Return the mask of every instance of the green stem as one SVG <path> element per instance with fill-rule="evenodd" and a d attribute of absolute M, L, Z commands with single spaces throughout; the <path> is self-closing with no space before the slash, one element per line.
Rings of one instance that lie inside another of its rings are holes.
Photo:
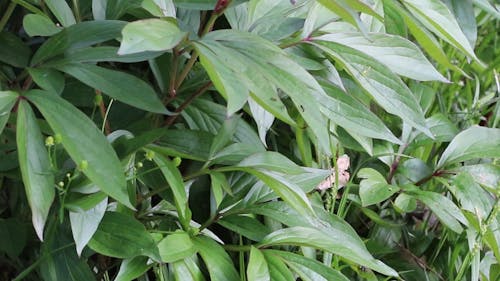
<path fill-rule="evenodd" d="M 44 12 L 27 2 L 23 0 L 11 0 L 11 2 L 12 2 L 21 6 L 22 6 L 33 13 L 40 15 L 45 16 Z"/>
<path fill-rule="evenodd" d="M 81 18 L 79 5 L 79 0 L 72 0 L 73 4 L 73 12 L 75 16 L 75 19 L 77 23 L 81 22 Z"/>
<path fill-rule="evenodd" d="M 181 73 L 178 78 L 174 85 L 175 85 L 175 90 L 179 88 L 187 76 L 194 65 L 198 57 L 198 55 L 196 51 L 193 51 L 189 60 Z"/>
<path fill-rule="evenodd" d="M 250 245 L 233 245 L 227 244 L 222 247 L 226 250 L 230 251 L 241 252 L 250 251 L 251 247 Z"/>
<path fill-rule="evenodd" d="M 169 118 L 167 118 L 165 122 L 165 126 L 169 126 L 172 125 L 175 120 L 186 107 L 195 99 L 202 94 L 212 86 L 212 82 L 210 81 L 203 86 L 195 92 L 178 107 L 175 112 L 177 114 L 169 116 Z"/>
<path fill-rule="evenodd" d="M 5 12 L 0 21 L 0 31 L 2 31 L 10 18 L 14 10 L 17 5 L 16 3 L 12 2 L 11 2 L 7 8 Z"/>
<path fill-rule="evenodd" d="M 310 144 L 307 141 L 305 137 L 305 131 L 306 125 L 304 121 L 300 116 L 297 121 L 296 136 L 296 140 L 304 166 L 311 167 L 312 165 L 312 160 Z"/>

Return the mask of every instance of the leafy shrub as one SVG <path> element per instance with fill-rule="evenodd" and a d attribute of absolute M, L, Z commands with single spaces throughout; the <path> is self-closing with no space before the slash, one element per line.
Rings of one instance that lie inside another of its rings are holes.
<path fill-rule="evenodd" d="M 500 276 L 500 182 L 499 77 L 499 8 L 486 0 L 463 1 L 457 0 L 321 0 L 315 1 L 253 0 L 249 1 L 209 0 L 92 0 L 13 0 L 0 3 L 0 143 L 0 280 L 327 280 L 497 280 Z"/>

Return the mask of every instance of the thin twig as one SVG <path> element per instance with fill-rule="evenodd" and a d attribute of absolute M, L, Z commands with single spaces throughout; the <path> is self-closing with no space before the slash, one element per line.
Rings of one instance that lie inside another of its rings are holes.
<path fill-rule="evenodd" d="M 408 145 L 409 144 L 405 143 L 404 144 L 400 146 L 398 153 L 391 166 L 390 169 L 389 173 L 387 177 L 387 182 L 390 184 L 392 180 L 399 165 L 401 159 L 401 155 L 407 147 Z"/>
<path fill-rule="evenodd" d="M 202 94 L 212 86 L 212 81 L 208 82 L 203 86 L 195 92 L 178 107 L 175 111 L 177 114 L 169 116 L 170 117 L 166 119 L 165 124 L 167 127 L 173 124 L 173 123 L 179 114 L 181 112 L 196 98 Z"/>
<path fill-rule="evenodd" d="M 103 119 L 103 130 L 108 136 L 111 132 L 111 127 L 108 120 L 107 121 L 106 114 L 107 110 L 104 104 L 101 91 L 97 90 L 95 90 L 96 97 L 97 96 L 99 96 L 98 101 L 99 101 L 98 104 L 100 111 L 101 116 Z"/>

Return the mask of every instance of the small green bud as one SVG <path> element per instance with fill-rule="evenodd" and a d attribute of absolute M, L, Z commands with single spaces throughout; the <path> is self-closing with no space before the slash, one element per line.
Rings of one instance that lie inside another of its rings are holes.
<path fill-rule="evenodd" d="M 83 160 L 80 162 L 79 169 L 81 171 L 85 171 L 88 167 L 88 162 L 87 160 Z"/>
<path fill-rule="evenodd" d="M 54 139 L 56 144 L 58 144 L 62 142 L 62 135 L 60 134 L 55 134 Z"/>
<path fill-rule="evenodd" d="M 63 186 L 64 188 L 64 184 L 65 185 L 63 181 L 60 181 L 58 184 L 58 186 L 62 188 Z"/>
<path fill-rule="evenodd" d="M 95 105 L 100 105 L 103 101 L 102 95 L 97 95 L 94 97 L 94 101 Z"/>
<path fill-rule="evenodd" d="M 155 152 L 149 150 L 149 151 L 146 152 L 145 157 L 148 161 L 152 161 L 155 155 Z"/>
<path fill-rule="evenodd" d="M 179 157 L 175 157 L 173 160 L 174 165 L 177 167 L 179 167 L 182 161 L 183 160 Z"/>
<path fill-rule="evenodd" d="M 67 178 L 71 178 L 71 173 L 67 173 L 66 176 Z"/>
<path fill-rule="evenodd" d="M 143 163 L 142 162 L 138 162 L 136 165 L 137 168 L 142 168 L 143 167 Z"/>
<path fill-rule="evenodd" d="M 54 145 L 54 137 L 50 136 L 48 136 L 45 140 L 45 146 L 49 147 Z"/>

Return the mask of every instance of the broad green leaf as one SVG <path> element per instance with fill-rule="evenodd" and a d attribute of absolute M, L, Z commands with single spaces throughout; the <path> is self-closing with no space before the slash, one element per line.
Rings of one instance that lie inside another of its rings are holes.
<path fill-rule="evenodd" d="M 265 239 L 258 244 L 262 247 L 282 245 L 291 245 L 312 247 L 337 254 L 339 254 L 345 258 L 353 261 L 354 259 L 352 252 L 348 250 L 349 246 L 345 245 L 345 241 L 337 236 L 333 236 L 328 232 L 318 228 L 299 226 L 295 226 L 293 227 L 287 228 L 275 231 L 264 238 Z M 372 265 L 362 264 L 368 267 L 378 267 L 374 269 L 384 274 L 391 276 L 398 276 L 397 272 L 379 261 L 373 259 L 368 263 Z"/>
<path fill-rule="evenodd" d="M 143 0 L 141 6 L 153 15 L 157 17 L 169 17 L 176 18 L 176 10 L 174 5 L 173 0 Z"/>
<path fill-rule="evenodd" d="M 283 261 L 295 270 L 298 269 L 307 274 L 306 276 L 312 280 L 325 281 L 335 280 L 340 281 L 345 281 L 350 280 L 338 271 L 315 260 L 296 254 L 289 252 L 273 250 L 265 250 L 265 252 L 270 253 L 283 259 Z"/>
<path fill-rule="evenodd" d="M 423 161 L 417 158 L 416 158 L 406 160 L 398 166 L 397 171 L 400 174 L 405 177 L 413 183 L 415 183 L 423 179 L 431 176 L 433 172 L 431 168 Z"/>
<path fill-rule="evenodd" d="M 252 96 L 257 103 L 280 119 L 285 120 L 289 119 L 283 112 L 279 104 L 274 101 L 273 94 L 269 94 L 261 99 L 258 95 L 259 91 L 265 90 L 265 93 L 275 93 L 279 88 L 292 99 L 299 112 L 317 137 L 317 141 L 325 152 L 329 154 L 328 135 L 326 128 L 327 119 L 317 109 L 321 106 L 315 97 L 319 95 L 325 95 L 324 91 L 310 74 L 272 43 L 256 35 L 246 32 L 224 30 L 209 33 L 201 41 L 195 42 L 195 46 L 200 53 L 201 63 L 209 73 L 216 73 L 210 77 L 219 91 L 228 99 L 228 114 L 241 108 L 247 99 L 244 92 L 249 91 L 256 94 Z"/>
<path fill-rule="evenodd" d="M 165 157 L 155 152 L 153 159 L 160 169 L 171 188 L 174 198 L 177 211 L 178 212 L 180 221 L 184 229 L 189 229 L 189 222 L 191 219 L 191 212 L 189 208 L 187 196 L 183 179 L 181 173 L 173 163 Z"/>
<path fill-rule="evenodd" d="M 452 11 L 460 27 L 464 34 L 467 38 L 469 42 L 471 47 L 475 47 L 477 40 L 477 27 L 474 8 L 473 5 L 473 0 L 451 0 Z"/>
<path fill-rule="evenodd" d="M 105 213 L 107 206 L 108 201 L 107 198 L 103 200 L 94 207 L 88 210 L 82 210 L 78 212 L 74 212 L 70 211 L 69 215 L 73 237 L 75 241 L 77 253 L 80 256 L 84 247 L 85 247 L 92 237 L 96 231 Z"/>
<path fill-rule="evenodd" d="M 218 133 L 214 138 L 210 146 L 209 154 L 211 158 L 222 149 L 232 140 L 240 120 L 240 116 L 235 115 L 225 120 L 220 129 Z"/>
<path fill-rule="evenodd" d="M 32 58 L 31 65 L 37 65 L 48 59 L 63 53 L 68 50 L 91 46 L 95 44 L 100 43 L 120 37 L 120 33 L 126 22 L 110 20 L 106 21 L 87 21 L 79 23 L 63 29 L 63 30 L 50 38 L 40 47 Z"/>
<path fill-rule="evenodd" d="M 431 134 L 429 130 L 426 126 L 423 112 L 414 96 L 403 81 L 385 66 L 369 56 L 349 47 L 334 42 L 326 41 L 329 38 L 323 36 L 314 39 L 312 44 L 318 47 L 344 66 L 345 68 L 360 85 L 388 112 L 396 115 L 412 126 L 429 135 Z"/>
<path fill-rule="evenodd" d="M 394 202 L 394 206 L 397 211 L 402 213 L 413 212 L 417 207 L 417 203 L 415 199 L 411 196 L 404 193 L 400 193 L 396 198 Z"/>
<path fill-rule="evenodd" d="M 351 261 L 370 268 L 387 275 L 397 276 L 396 272 L 381 262 L 373 258 L 366 248 L 363 242 L 359 237 L 356 232 L 349 224 L 339 217 L 319 208 L 314 209 L 320 219 L 312 219 L 301 215 L 289 205 L 284 202 L 269 202 L 269 203 L 257 205 L 247 208 L 248 212 L 270 217 L 271 218 L 293 228 L 289 234 L 284 228 L 283 233 L 277 232 L 268 235 L 266 239 L 276 236 L 279 240 L 289 238 L 295 242 L 289 244 L 304 246 L 319 247 L 328 247 L 325 250 L 333 253 Z M 311 229 L 310 233 L 301 233 L 301 228 Z M 317 240 L 308 234 L 320 237 L 322 238 Z M 300 244 L 301 241 L 311 243 L 311 245 Z M 265 242 L 260 243 L 265 244 Z"/>
<path fill-rule="evenodd" d="M 496 158 L 500 157 L 500 129 L 475 126 L 473 126 L 457 134 L 440 157 L 436 168 L 440 168 L 453 163 L 464 161 L 476 158 Z"/>
<path fill-rule="evenodd" d="M 431 209 L 435 215 L 439 218 L 441 222 L 453 231 L 457 233 L 462 233 L 463 229 L 460 223 L 467 225 L 467 221 L 459 208 L 449 199 L 441 194 L 434 192 L 424 191 L 414 188 L 413 188 L 407 192 L 407 193 L 423 203 Z"/>
<path fill-rule="evenodd" d="M 142 256 L 138 256 L 130 259 L 124 259 L 121 264 L 117 275 L 113 281 L 130 281 L 134 280 L 144 274 L 153 264 L 148 264 L 148 257 Z"/>
<path fill-rule="evenodd" d="M 472 58 L 478 60 L 467 38 L 462 31 L 454 16 L 443 2 L 436 0 L 403 0 L 404 4 L 411 12 L 423 24 L 441 38 L 465 53 Z"/>
<path fill-rule="evenodd" d="M 267 251 L 263 251 L 262 253 L 264 256 L 266 260 L 269 269 L 270 279 L 270 280 L 275 281 L 284 281 L 295 280 L 295 278 L 292 273 L 281 259 L 272 254 Z"/>
<path fill-rule="evenodd" d="M 48 17 L 44 15 L 32 14 L 27 14 L 23 19 L 23 26 L 27 34 L 32 37 L 37 36 L 51 36 L 57 33 L 63 29 L 56 26 Z"/>
<path fill-rule="evenodd" d="M 17 143 L 19 163 L 27 197 L 32 213 L 32 221 L 37 235 L 42 242 L 44 238 L 43 232 L 50 208 L 54 199 L 55 195 L 54 187 L 55 181 L 46 147 L 45 147 L 41 132 L 34 114 L 28 102 L 24 100 L 20 100 L 18 108 L 17 123 Z"/>
<path fill-rule="evenodd" d="M 240 167 L 250 167 L 258 169 L 262 169 L 268 171 L 273 171 L 278 172 L 289 175 L 305 173 L 304 169 L 296 164 L 286 157 L 281 154 L 277 152 L 269 151 L 265 152 L 261 152 L 251 155 L 240 162 L 237 166 Z"/>
<path fill-rule="evenodd" d="M 482 222 L 486 220 L 487 217 L 490 213 L 494 205 L 494 201 L 490 194 L 481 188 L 478 183 L 476 183 L 473 177 L 469 173 L 463 172 L 456 176 L 453 180 L 453 184 L 449 188 L 450 190 L 458 200 L 460 204 L 461 209 L 468 211 L 475 216 L 477 216 L 478 222 Z"/>
<path fill-rule="evenodd" d="M 105 20 L 106 18 L 106 9 L 108 0 L 92 0 L 92 13 L 94 20 Z"/>
<path fill-rule="evenodd" d="M 155 113 L 166 114 L 167 111 L 151 86 L 144 81 L 132 75 L 123 72 L 112 70 L 97 66 L 86 64 L 69 64 L 58 67 L 58 69 L 69 74 L 89 86 L 99 90 L 111 97 L 120 101 L 141 109 Z"/>
<path fill-rule="evenodd" d="M 60 95 L 64 89 L 65 85 L 64 75 L 57 71 L 49 68 L 29 68 L 27 69 L 34 82 L 43 89 Z"/>
<path fill-rule="evenodd" d="M 338 0 L 334 1 L 328 0 L 318 0 L 319 3 L 338 15 L 342 18 L 347 22 L 358 28 L 361 32 L 366 34 L 366 28 L 360 19 L 358 13 L 351 8 L 346 2 L 345 0 Z"/>
<path fill-rule="evenodd" d="M 476 164 L 478 165 L 473 165 L 460 167 L 460 171 L 467 171 L 475 180 L 475 181 L 488 189 L 492 192 L 500 188 L 500 166 L 492 164 Z"/>
<path fill-rule="evenodd" d="M 0 91 L 0 136 L 9 118 L 11 110 L 15 104 L 17 97 L 18 99 L 18 95 L 16 92 L 10 91 Z"/>
<path fill-rule="evenodd" d="M 19 37 L 14 35 L 9 32 L 5 31 L 0 31 L 0 62 L 6 63 L 15 67 L 26 67 L 29 61 L 31 54 L 31 50 Z"/>
<path fill-rule="evenodd" d="M 66 1 L 52 0 L 45 0 L 45 3 L 53 14 L 58 19 L 62 26 L 69 26 L 75 24 L 76 22 L 75 18 L 69 6 Z"/>
<path fill-rule="evenodd" d="M 254 120 L 257 125 L 259 136 L 263 144 L 266 145 L 266 135 L 273 123 L 275 119 L 274 115 L 266 110 L 261 106 L 251 97 L 248 102 L 252 116 Z"/>
<path fill-rule="evenodd" d="M 448 80 L 441 75 L 427 59 L 416 45 L 403 37 L 381 33 L 371 33 L 366 37 L 359 33 L 336 33 L 325 35 L 319 38 L 326 41 L 336 42 L 350 47 L 366 54 L 377 60 L 385 65 L 392 71 L 397 74 L 408 77 L 415 80 L 426 81 L 436 81 L 447 82 Z"/>
<path fill-rule="evenodd" d="M 116 212 L 106 212 L 97 230 L 87 245 L 92 249 L 101 254 L 112 257 L 127 259 L 142 255 L 147 256 L 156 261 L 161 260 L 156 243 L 141 223 L 131 216 Z"/>
<path fill-rule="evenodd" d="M 268 266 L 264 256 L 259 249 L 255 248 L 256 247 L 251 246 L 250 254 L 247 269 L 247 281 L 271 281 L 270 277 L 269 270 Z"/>
<path fill-rule="evenodd" d="M 169 263 L 184 259 L 191 256 L 196 253 L 196 249 L 188 234 L 184 232 L 176 232 L 167 236 L 158 243 L 158 247 L 162 262 Z"/>
<path fill-rule="evenodd" d="M 264 150 L 258 146 L 257 147 L 250 144 L 242 143 L 234 143 L 221 150 L 220 152 L 213 156 L 212 163 L 217 164 L 235 165 L 236 164 L 253 154 L 261 153 Z"/>
<path fill-rule="evenodd" d="M 249 216 L 243 215 L 232 215 L 228 216 L 225 216 L 220 220 L 217 223 L 228 229 L 233 231 L 237 233 L 254 241 L 261 241 L 270 231 L 270 229 L 255 218 Z"/>
<path fill-rule="evenodd" d="M 363 206 L 367 206 L 375 204 L 383 201 L 391 197 L 395 193 L 399 191 L 399 187 L 392 185 L 388 184 L 385 178 L 377 171 L 371 168 L 363 168 L 358 172 L 357 176 L 364 179 L 360 183 L 359 189 L 359 193 Z"/>
<path fill-rule="evenodd" d="M 198 265 L 198 259 L 194 256 L 174 263 L 172 263 L 172 267 L 175 280 L 190 281 L 204 281 L 205 279 L 203 274 L 200 269 Z"/>
<path fill-rule="evenodd" d="M 193 242 L 200 255 L 203 259 L 206 265 L 210 275 L 211 280 L 241 280 L 235 268 L 231 259 L 225 250 L 221 246 L 211 239 L 207 237 L 203 236 L 197 236 L 199 237 L 193 238 Z"/>
<path fill-rule="evenodd" d="M 443 50 L 440 43 L 436 39 L 435 37 L 412 16 L 397 2 L 394 0 L 384 0 L 384 8 L 390 9 L 392 12 L 392 14 L 396 14 L 400 17 L 402 17 L 408 29 L 412 34 L 416 40 L 429 55 L 439 63 L 446 67 L 462 73 L 463 71 L 456 66 L 451 63 L 448 57 Z"/>
<path fill-rule="evenodd" d="M 19 218 L 15 218 L 11 217 L 6 219 L 0 219 L 0 241 L 2 241 L 0 244 L 0 252 L 7 254 L 8 257 L 12 259 L 18 258 L 18 257 L 22 252 L 26 245 L 28 236 L 28 232 L 26 227 L 24 223 Z"/>
<path fill-rule="evenodd" d="M 90 268 L 85 259 L 78 257 L 73 247 L 68 247 L 72 242 L 61 226 L 56 226 L 57 231 L 53 233 L 52 237 L 47 237 L 47 241 L 44 242 L 42 248 L 42 254 L 44 257 L 39 265 L 40 274 L 43 279 L 41 280 L 59 280 L 78 281 L 83 280 L 92 281 L 96 280 L 94 273 Z"/>
<path fill-rule="evenodd" d="M 331 98 L 322 98 L 322 110 L 324 114 L 328 115 L 332 122 L 357 133 L 360 135 L 372 138 L 383 139 L 395 143 L 401 143 L 385 125 L 380 119 L 360 102 L 349 94 L 340 90 L 336 87 L 323 83 L 322 86 Z"/>
<path fill-rule="evenodd" d="M 141 8 L 141 4 L 142 0 L 113 0 L 109 1 L 109 0 L 106 3 L 106 18 L 109 19 L 118 19 L 125 15 L 127 13 Z"/>
<path fill-rule="evenodd" d="M 64 206 L 66 208 L 71 212 L 80 213 L 84 213 L 95 208 L 99 203 L 103 202 L 107 197 L 106 193 L 99 191 L 97 187 L 91 183 L 87 178 L 80 186 L 78 183 L 73 182 L 72 185 L 71 192 L 66 198 Z M 94 193 L 88 194 L 82 194 L 85 188 L 95 188 L 98 190 Z"/>
<path fill-rule="evenodd" d="M 181 114 L 191 130 L 202 130 L 216 135 L 226 118 L 226 108 L 219 104 L 200 98 L 198 98 L 192 102 L 190 106 L 185 109 Z M 253 127 L 243 120 L 241 119 L 234 135 L 234 141 L 248 144 L 264 152 L 264 147 Z"/>
<path fill-rule="evenodd" d="M 78 166 L 82 169 L 84 174 L 104 192 L 126 206 L 133 209 L 127 193 L 124 173 L 120 162 L 111 146 L 104 136 L 92 121 L 84 114 L 68 102 L 56 95 L 49 92 L 38 90 L 32 90 L 25 94 L 27 98 L 35 104 L 47 121 L 53 130 L 55 134 L 61 136 L 61 142 L 68 153 Z"/>
<path fill-rule="evenodd" d="M 169 21 L 165 21 L 160 19 L 147 19 L 145 20 L 141 20 L 129 23 L 123 28 L 122 33 L 123 37 L 118 54 L 122 55 L 142 52 L 147 51 L 166 51 L 173 48 L 181 42 L 181 41 L 187 34 L 186 32 L 182 32 L 175 24 Z"/>
<path fill-rule="evenodd" d="M 214 137 L 214 135 L 204 131 L 180 129 L 176 130 L 168 130 L 165 136 L 156 142 L 159 146 L 151 147 L 149 148 L 160 151 L 167 155 L 173 156 L 205 162 L 209 159 L 209 149 Z"/>

